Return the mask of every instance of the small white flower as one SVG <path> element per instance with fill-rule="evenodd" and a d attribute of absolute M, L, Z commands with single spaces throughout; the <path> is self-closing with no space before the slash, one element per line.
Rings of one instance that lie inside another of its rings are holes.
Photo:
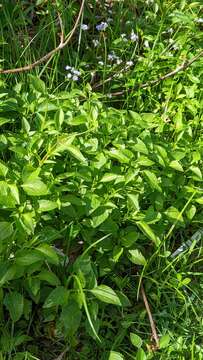
<path fill-rule="evenodd" d="M 81 30 L 86 31 L 90 28 L 89 27 L 87 24 L 82 24 L 81 26 Z"/>
<path fill-rule="evenodd" d="M 127 61 L 126 64 L 128 66 L 133 66 L 134 65 L 133 61 L 129 60 L 131 61 Z"/>
<path fill-rule="evenodd" d="M 77 76 L 80 76 L 81 74 L 81 72 L 75 69 L 72 69 L 72 73 Z"/>
<path fill-rule="evenodd" d="M 111 61 L 115 60 L 115 58 L 116 58 L 114 53 L 110 53 L 109 55 L 108 53 L 108 60 Z"/>
<path fill-rule="evenodd" d="M 144 41 L 144 46 L 145 48 L 149 48 L 149 41 L 147 40 Z"/>
<path fill-rule="evenodd" d="M 73 78 L 72 77 L 72 74 L 70 73 L 69 73 L 65 76 L 69 79 Z"/>
<path fill-rule="evenodd" d="M 96 25 L 96 29 L 99 31 L 106 31 L 104 30 L 108 27 L 108 23 L 106 22 L 101 22 L 100 24 Z"/>
<path fill-rule="evenodd" d="M 102 66 L 104 65 L 104 62 L 103 61 L 99 61 L 98 64 Z"/>
<path fill-rule="evenodd" d="M 117 58 L 116 61 L 117 65 L 120 65 L 122 62 L 123 61 L 119 58 Z"/>
<path fill-rule="evenodd" d="M 133 29 L 131 32 L 130 38 L 132 42 L 136 42 L 138 39 L 138 35 L 134 33 Z"/>
<path fill-rule="evenodd" d="M 194 20 L 196 21 L 194 22 L 201 24 L 203 23 L 203 18 L 198 18 Z"/>
<path fill-rule="evenodd" d="M 78 81 L 79 79 L 77 75 L 73 75 L 72 78 L 73 81 Z"/>
<path fill-rule="evenodd" d="M 94 39 L 92 40 L 94 47 L 97 47 L 99 45 L 99 41 L 96 39 Z"/>
<path fill-rule="evenodd" d="M 65 70 L 71 70 L 73 68 L 71 66 L 67 65 L 66 67 L 65 65 Z"/>
<path fill-rule="evenodd" d="M 126 34 L 124 33 L 122 33 L 121 36 L 122 39 L 126 38 Z"/>
<path fill-rule="evenodd" d="M 173 33 L 173 28 L 170 28 L 166 31 L 171 34 Z"/>

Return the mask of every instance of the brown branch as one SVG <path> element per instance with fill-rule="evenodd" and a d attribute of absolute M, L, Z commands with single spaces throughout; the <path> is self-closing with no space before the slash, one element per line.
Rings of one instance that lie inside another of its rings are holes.
<path fill-rule="evenodd" d="M 159 348 L 159 338 L 157 334 L 155 323 L 153 319 L 151 311 L 146 295 L 143 284 L 141 283 L 140 289 L 141 287 L 141 293 L 143 300 L 148 316 L 151 328 L 152 334 L 152 336 L 155 342 L 156 346 L 154 350 L 160 349 Z"/>
<path fill-rule="evenodd" d="M 46 54 L 41 58 L 37 60 L 31 64 L 27 65 L 26 66 L 12 69 L 0 69 L 0 74 L 8 74 L 25 72 L 30 70 L 44 62 L 48 60 L 55 54 L 59 51 L 63 49 L 70 41 L 79 23 L 81 17 L 85 2 L 85 0 L 82 0 L 79 12 L 77 18 L 73 27 L 69 34 L 65 38 L 64 35 L 62 21 L 60 15 L 59 16 L 59 22 L 61 30 L 60 41 L 59 45 L 55 48 Z"/>
<path fill-rule="evenodd" d="M 177 68 L 170 72 L 165 74 L 154 80 L 152 80 L 148 82 L 140 84 L 137 85 L 138 88 L 140 88 L 144 89 L 150 86 L 156 85 L 157 84 L 162 81 L 175 75 L 180 72 L 185 70 L 192 65 L 192 64 L 203 56 L 203 50 L 202 50 L 190 60 L 186 60 L 180 65 Z M 110 93 L 109 95 L 112 96 L 117 96 L 125 94 L 127 92 L 131 92 L 135 89 L 133 88 L 131 88 L 131 89 L 119 91 L 119 92 Z"/>

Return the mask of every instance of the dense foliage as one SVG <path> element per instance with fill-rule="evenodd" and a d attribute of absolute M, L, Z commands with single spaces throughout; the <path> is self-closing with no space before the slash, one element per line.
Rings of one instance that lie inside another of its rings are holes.
<path fill-rule="evenodd" d="M 174 251 L 200 229 L 203 221 L 202 166 L 203 149 L 202 80 L 202 58 L 186 69 L 152 86 L 141 86 L 173 70 L 185 60 L 194 57 L 202 45 L 202 6 L 199 2 L 175 1 L 135 1 L 103 2 L 87 1 L 80 26 L 71 45 L 48 64 L 27 74 L 1 75 L 0 102 L 0 360 L 55 359 L 64 351 L 64 358 L 71 359 L 111 360 L 134 359 L 202 359 L 202 286 L 196 279 L 202 279 L 201 244 L 193 242 L 185 252 L 173 257 Z M 55 20 L 57 12 L 51 1 L 26 2 L 21 0 L 18 4 L 5 2 L 0 10 L 3 56 L 3 67 L 13 67 L 18 60 L 22 66 L 39 56 L 37 42 L 26 58 L 19 54 L 19 40 L 25 48 L 31 40 L 20 37 L 22 26 L 30 26 L 29 17 L 31 13 L 41 44 L 48 35 L 41 57 L 56 42 L 58 29 L 53 26 L 50 34 L 46 30 L 51 18 Z M 141 281 L 145 287 L 160 338 L 160 349 L 153 352 L 150 343 L 150 324 L 140 293 Z M 58 3 L 67 31 L 71 28 L 72 16 L 78 12 L 79 5 L 72 1 L 67 4 Z M 9 38 L 9 26 L 18 31 L 11 59 L 6 43 Z M 15 15 L 20 8 L 19 17 Z"/>

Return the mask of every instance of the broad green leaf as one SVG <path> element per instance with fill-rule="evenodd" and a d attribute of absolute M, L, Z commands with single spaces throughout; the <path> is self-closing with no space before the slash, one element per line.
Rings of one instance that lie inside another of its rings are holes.
<path fill-rule="evenodd" d="M 93 228 L 95 228 L 101 225 L 109 216 L 110 210 L 105 208 L 106 207 L 99 207 L 97 210 L 96 209 L 92 215 L 91 224 Z"/>
<path fill-rule="evenodd" d="M 9 237 L 13 234 L 13 225 L 9 222 L 2 221 L 4 222 L 0 222 L 0 241 L 1 241 Z"/>
<path fill-rule="evenodd" d="M 168 334 L 163 335 L 160 339 L 160 344 L 159 342 L 160 348 L 161 349 L 168 347 L 168 346 L 170 342 L 170 335 Z"/>
<path fill-rule="evenodd" d="M 169 166 L 174 169 L 178 171 L 183 172 L 184 171 L 182 167 L 182 166 L 178 160 L 174 160 L 170 162 Z"/>
<path fill-rule="evenodd" d="M 43 200 L 39 200 L 38 203 L 39 207 L 38 212 L 44 212 L 51 211 L 57 208 L 58 207 L 57 202 L 49 200 L 47 200 L 41 199 Z"/>
<path fill-rule="evenodd" d="M 39 279 L 47 282 L 53 286 L 57 286 L 60 285 L 60 281 L 56 275 L 56 274 L 52 272 L 47 270 L 44 270 L 40 272 L 37 276 Z"/>
<path fill-rule="evenodd" d="M 137 140 L 137 144 L 134 145 L 133 148 L 136 152 L 137 151 L 146 155 L 148 155 L 148 150 L 145 144 L 142 140 L 138 138 Z"/>
<path fill-rule="evenodd" d="M 78 160 L 83 163 L 87 163 L 87 161 L 84 156 L 83 156 L 81 152 L 76 146 L 72 145 L 67 145 L 66 148 L 67 151 L 74 157 Z"/>
<path fill-rule="evenodd" d="M 100 285 L 95 288 L 89 291 L 94 294 L 95 297 L 104 302 L 107 303 L 121 306 L 121 302 L 118 296 L 115 291 L 108 286 L 104 285 Z"/>
<path fill-rule="evenodd" d="M 61 322 L 63 323 L 64 329 L 66 336 L 73 336 L 76 331 L 78 330 L 81 320 L 82 314 L 80 308 L 78 304 L 75 300 L 70 298 L 67 305 L 63 306 L 60 318 Z"/>
<path fill-rule="evenodd" d="M 43 261 L 44 259 L 44 257 L 42 253 L 38 252 L 37 251 L 33 249 L 34 250 L 24 250 L 17 253 L 16 254 L 16 264 L 20 265 L 21 266 L 28 266 L 40 261 Z"/>
<path fill-rule="evenodd" d="M 203 204 L 203 197 L 199 197 L 201 198 L 196 198 L 195 201 L 199 204 Z"/>
<path fill-rule="evenodd" d="M 60 130 L 62 125 L 64 121 L 64 111 L 62 109 L 58 109 L 60 110 L 56 111 L 55 116 L 54 120 L 55 119 L 56 128 L 59 130 Z"/>
<path fill-rule="evenodd" d="M 39 178 L 38 178 L 31 180 L 27 181 L 22 185 L 23 189 L 28 195 L 33 196 L 41 196 L 46 195 L 48 194 L 48 190 L 47 185 Z"/>
<path fill-rule="evenodd" d="M 45 92 L 46 89 L 45 84 L 39 77 L 29 74 L 30 83 L 34 89 L 38 92 L 42 93 L 46 93 Z"/>
<path fill-rule="evenodd" d="M 133 333 L 130 333 L 130 338 L 131 342 L 135 347 L 140 348 L 141 348 L 143 342 L 141 338 L 137 334 Z"/>
<path fill-rule="evenodd" d="M 5 124 L 11 122 L 11 119 L 4 118 L 0 117 L 0 127 Z"/>
<path fill-rule="evenodd" d="M 199 180 L 202 180 L 202 174 L 200 169 L 199 168 L 199 167 L 194 166 L 190 166 L 190 168 L 189 169 L 196 175 Z"/>
<path fill-rule="evenodd" d="M 172 206 L 165 211 L 166 216 L 172 220 L 173 221 L 177 221 L 177 220 L 181 222 L 183 222 L 184 221 L 182 215 L 177 208 L 176 208 Z"/>
<path fill-rule="evenodd" d="M 191 220 L 192 220 L 195 214 L 196 214 L 196 210 L 197 210 L 195 206 L 196 205 L 190 205 L 186 210 L 186 214 L 188 219 Z"/>
<path fill-rule="evenodd" d="M 143 265 L 143 267 L 147 263 L 145 258 L 139 250 L 130 250 L 128 251 L 129 255 L 129 258 L 132 263 L 139 265 Z"/>
<path fill-rule="evenodd" d="M 109 357 L 109 359 L 107 360 L 124 360 L 124 358 L 122 354 L 118 352 L 114 351 L 111 351 Z"/>
<path fill-rule="evenodd" d="M 39 246 L 36 249 L 36 251 L 38 251 L 44 255 L 48 262 L 56 265 L 59 263 L 58 255 L 57 254 L 53 248 L 54 247 L 52 247 L 47 244 L 43 244 Z"/>
<path fill-rule="evenodd" d="M 103 182 L 110 182 L 115 180 L 120 177 L 120 175 L 111 173 L 108 173 L 104 174 L 104 175 L 100 181 Z"/>
<path fill-rule="evenodd" d="M 0 163 L 0 176 L 5 177 L 7 174 L 9 169 L 8 168 L 1 160 Z"/>
<path fill-rule="evenodd" d="M 13 190 L 14 188 L 11 188 L 11 184 L 7 184 L 7 182 L 5 181 L 0 181 L 0 204 L 2 208 L 14 208 L 18 203 L 17 193 L 14 191 L 13 193 Z M 13 186 L 15 187 L 15 185 Z"/>
<path fill-rule="evenodd" d="M 24 301 L 24 300 L 23 296 L 19 293 L 15 291 L 12 291 L 14 292 L 7 293 L 4 299 L 4 304 L 8 311 L 13 322 L 14 322 L 18 321 L 21 317 L 23 313 Z"/>
<path fill-rule="evenodd" d="M 67 304 L 69 294 L 68 290 L 64 287 L 63 286 L 59 286 L 52 290 L 51 292 L 47 298 L 43 306 L 45 308 L 50 308 L 54 306 L 65 305 Z"/>
<path fill-rule="evenodd" d="M 125 155 L 122 151 L 114 148 L 113 148 L 109 151 L 107 151 L 108 155 L 112 158 L 117 160 L 121 163 L 122 163 L 126 164 L 129 163 L 130 159 L 130 158 Z"/>
<path fill-rule="evenodd" d="M 12 197 L 19 206 L 20 203 L 19 192 L 17 187 L 16 184 L 8 184 L 9 189 Z"/>
<path fill-rule="evenodd" d="M 160 242 L 160 240 L 155 234 L 151 228 L 148 224 L 142 221 L 141 221 L 137 222 L 137 224 L 138 226 L 146 236 L 155 243 L 156 246 L 159 246 Z"/>
<path fill-rule="evenodd" d="M 137 194 L 127 193 L 127 196 L 129 200 L 129 202 L 136 211 L 139 211 L 140 210 L 139 201 L 139 194 Z"/>
<path fill-rule="evenodd" d="M 9 263 L 5 264 L 3 262 L 0 266 L 0 287 L 2 287 L 5 283 L 14 278 L 17 271 L 18 270 L 16 265 L 10 265 Z"/>
<path fill-rule="evenodd" d="M 136 355 L 136 359 L 134 360 L 146 360 L 147 358 L 147 357 L 144 350 L 141 348 L 139 348 Z"/>
<path fill-rule="evenodd" d="M 143 172 L 145 175 L 150 185 L 153 190 L 156 190 L 160 192 L 162 191 L 161 187 L 159 186 L 159 182 L 155 174 L 152 172 L 148 170 L 144 170 Z"/>

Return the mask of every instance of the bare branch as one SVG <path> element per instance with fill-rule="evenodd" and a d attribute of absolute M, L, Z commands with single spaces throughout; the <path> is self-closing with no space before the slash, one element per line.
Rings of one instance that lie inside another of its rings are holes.
<path fill-rule="evenodd" d="M 156 346 L 156 350 L 159 349 L 159 338 L 157 334 L 155 323 L 153 319 L 150 307 L 146 296 L 143 284 L 141 282 L 141 292 L 143 300 L 148 316 L 152 332 L 152 336 L 155 342 Z"/>
<path fill-rule="evenodd" d="M 31 64 L 28 65 L 23 67 L 11 69 L 0 69 L 0 74 L 6 74 L 19 73 L 29 71 L 35 67 L 47 61 L 48 60 L 55 54 L 59 51 L 63 49 L 70 41 L 79 23 L 81 17 L 85 2 L 85 0 L 82 0 L 79 12 L 77 18 L 73 27 L 69 34 L 64 39 L 64 35 L 62 21 L 60 15 L 59 16 L 59 22 L 61 30 L 60 43 L 57 47 L 52 50 L 41 58 L 37 60 Z"/>
<path fill-rule="evenodd" d="M 172 77 L 178 73 L 185 70 L 192 65 L 192 64 L 203 56 L 203 50 L 202 50 L 190 60 L 186 60 L 180 65 L 177 68 L 170 72 L 165 74 L 154 80 L 152 80 L 148 82 L 140 84 L 137 84 L 137 87 L 145 89 L 146 88 L 157 84 L 162 81 L 163 81 L 168 78 Z M 130 88 L 130 89 L 111 93 L 110 96 L 119 96 L 125 94 L 126 92 L 130 92 L 134 91 L 134 88 Z"/>

